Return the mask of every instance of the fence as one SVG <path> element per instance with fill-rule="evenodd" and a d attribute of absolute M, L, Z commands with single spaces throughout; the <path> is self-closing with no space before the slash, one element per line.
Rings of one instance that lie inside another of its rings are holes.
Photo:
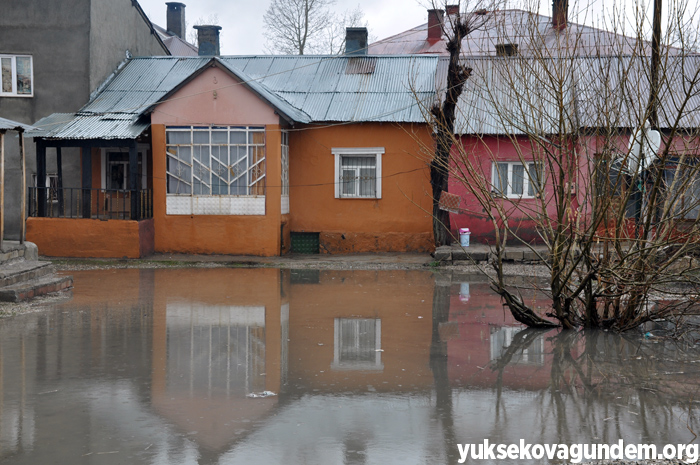
<path fill-rule="evenodd" d="M 130 191 L 125 190 L 70 188 L 28 187 L 28 217 L 113 219 L 124 220 L 141 220 L 153 217 L 153 200 L 152 189 Z"/>

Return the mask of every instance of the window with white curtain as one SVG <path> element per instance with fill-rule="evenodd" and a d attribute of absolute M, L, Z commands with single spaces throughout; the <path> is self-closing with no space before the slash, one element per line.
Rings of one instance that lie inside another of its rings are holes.
<path fill-rule="evenodd" d="M 335 157 L 335 198 L 372 198 L 377 199 L 381 198 L 381 159 L 384 152 L 383 146 L 373 148 L 333 148 L 332 152 Z"/>

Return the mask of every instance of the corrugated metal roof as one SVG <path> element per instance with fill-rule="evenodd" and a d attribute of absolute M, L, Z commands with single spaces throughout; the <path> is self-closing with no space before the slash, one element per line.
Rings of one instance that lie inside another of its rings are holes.
<path fill-rule="evenodd" d="M 425 101 L 435 99 L 435 74 L 438 58 L 429 56 L 371 57 L 315 56 L 249 56 L 245 57 L 214 57 L 256 93 L 292 121 L 304 123 L 332 121 L 354 122 L 369 121 L 424 122 L 415 94 Z M 139 118 L 193 74 L 211 61 L 212 57 L 145 57 L 131 59 L 93 95 L 91 100 L 67 122 L 68 116 L 63 114 L 56 118 L 42 120 L 42 130 L 34 132 L 33 136 L 62 139 L 121 138 L 138 136 L 145 128 Z M 49 131 L 43 128 L 49 122 L 53 127 Z"/>
<path fill-rule="evenodd" d="M 32 129 L 32 126 L 27 125 L 14 121 L 0 117 L 0 131 L 15 130 L 18 128 L 20 128 L 25 131 L 28 131 Z"/>
<path fill-rule="evenodd" d="M 286 104 L 309 116 L 305 119 L 294 119 L 300 122 L 321 122 L 332 121 L 355 122 L 379 121 L 408 122 L 424 122 L 420 105 L 416 100 L 416 94 L 422 102 L 432 102 L 435 96 L 435 75 L 438 58 L 429 56 L 368 56 L 364 57 L 326 56 L 285 56 L 281 57 L 222 57 L 221 61 L 236 74 L 246 73 L 252 87 L 258 84 L 263 88 L 282 99 Z"/>
<path fill-rule="evenodd" d="M 645 114 L 649 96 L 649 81 L 650 57 L 577 57 L 565 59 L 549 59 L 474 57 L 465 59 L 464 64 L 472 69 L 472 74 L 466 83 L 457 108 L 455 131 L 462 134 L 550 134 L 581 128 L 638 128 L 649 116 Z M 664 60 L 660 83 L 659 126 L 664 130 L 677 124 L 679 128 L 694 129 L 700 127 L 700 55 L 671 56 Z"/>
<path fill-rule="evenodd" d="M 150 121 L 147 117 L 141 118 L 128 115 L 113 113 L 84 115 L 66 114 L 57 113 L 42 119 L 35 123 L 36 130 L 27 131 L 27 136 L 54 139 L 103 139 L 107 140 L 120 139 L 135 139 L 150 126 Z"/>
<path fill-rule="evenodd" d="M 559 133 L 564 123 L 569 131 L 573 126 L 573 114 L 561 112 L 571 112 L 575 107 L 572 74 L 563 73 L 561 79 L 555 79 L 562 61 L 552 60 L 536 60 L 516 58 L 466 58 L 463 63 L 472 69 L 472 75 L 466 82 L 456 110 L 455 132 L 461 134 L 544 134 Z"/>

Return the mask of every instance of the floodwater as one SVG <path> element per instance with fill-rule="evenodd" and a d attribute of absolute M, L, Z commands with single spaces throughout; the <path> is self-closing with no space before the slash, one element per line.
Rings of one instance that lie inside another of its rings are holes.
<path fill-rule="evenodd" d="M 0 320 L 0 460 L 1 464 L 454 464 L 459 460 L 458 443 L 481 443 L 486 437 L 492 443 L 587 443 L 648 442 L 660 445 L 692 442 L 698 426 L 700 353 L 692 348 L 650 337 L 618 336 L 602 332 L 587 333 L 521 331 L 482 280 L 414 271 L 339 271 L 254 269 L 168 269 L 75 272 L 73 297 L 44 311 Z"/>

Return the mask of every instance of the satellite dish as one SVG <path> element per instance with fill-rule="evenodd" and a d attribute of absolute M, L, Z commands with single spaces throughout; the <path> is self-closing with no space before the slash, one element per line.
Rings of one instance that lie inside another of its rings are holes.
<path fill-rule="evenodd" d="M 628 147 L 629 154 L 628 161 L 628 169 L 631 174 L 637 173 L 640 170 L 648 169 L 653 163 L 656 158 L 661 145 L 661 136 L 659 131 L 651 130 L 648 121 L 643 128 L 636 128 L 631 135 Z"/>

